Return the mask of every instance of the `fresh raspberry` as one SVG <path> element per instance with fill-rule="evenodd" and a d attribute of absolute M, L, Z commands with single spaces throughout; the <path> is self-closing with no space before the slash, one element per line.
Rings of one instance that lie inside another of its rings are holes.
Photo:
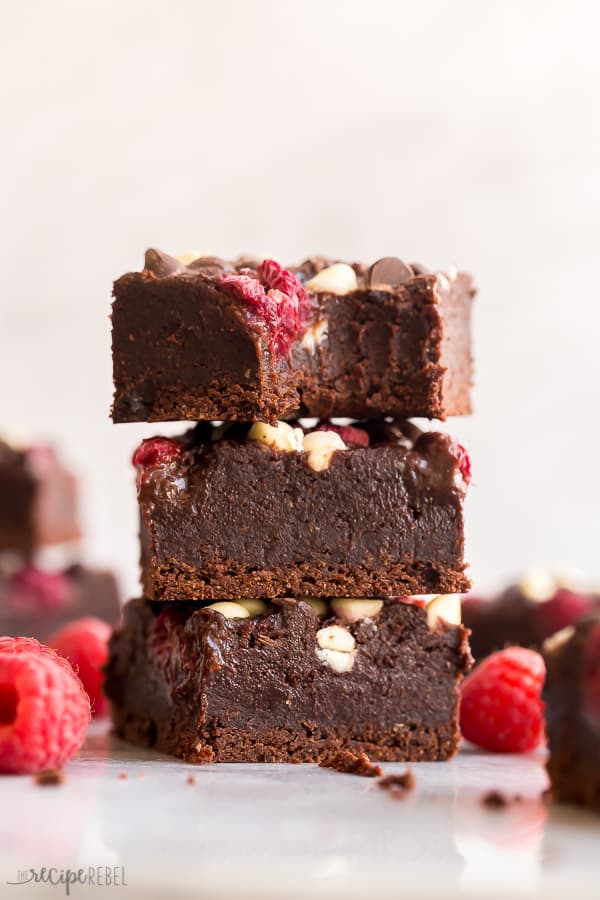
<path fill-rule="evenodd" d="M 0 637 L 0 773 L 33 773 L 62 767 L 82 745 L 90 719 L 90 704 L 79 679 L 68 662 L 57 655 L 54 651 L 32 639 Z"/>
<path fill-rule="evenodd" d="M 180 455 L 183 451 L 183 446 L 179 441 L 163 437 L 154 437 L 143 441 L 133 454 L 132 461 L 133 465 L 139 467 L 144 468 L 169 463 Z"/>
<path fill-rule="evenodd" d="M 219 283 L 222 288 L 229 291 L 252 307 L 262 318 L 268 330 L 270 347 L 275 356 L 281 356 L 288 352 L 294 339 L 306 327 L 307 303 L 307 294 L 296 276 L 287 270 L 274 260 L 264 260 L 258 267 L 256 277 L 243 273 L 224 273 Z"/>
<path fill-rule="evenodd" d="M 460 721 L 462 733 L 466 739 L 488 750 L 500 752 L 526 752 L 538 746 L 544 735 L 544 710 L 541 695 L 545 674 L 545 666 L 541 655 L 531 650 L 519 647 L 513 647 L 491 654 L 463 682 L 461 694 Z"/>
<path fill-rule="evenodd" d="M 95 617 L 85 617 L 70 622 L 47 639 L 47 644 L 61 656 L 68 659 L 81 681 L 91 703 L 92 714 L 97 717 L 104 715 L 108 712 L 108 704 L 103 692 L 104 675 L 103 668 L 108 658 L 108 641 L 111 634 L 111 627 L 105 622 Z"/>
<path fill-rule="evenodd" d="M 426 608 L 428 601 L 425 597 L 409 596 L 404 596 L 402 597 L 396 597 L 392 598 L 395 602 L 404 604 L 409 605 L 413 605 L 418 606 L 422 608 Z"/>
<path fill-rule="evenodd" d="M 67 576 L 60 572 L 52 572 L 41 570 L 33 566 L 27 566 L 16 573 L 11 577 L 7 593 L 9 602 L 13 608 L 21 611 L 34 613 L 55 611 L 68 606 L 72 598 L 72 586 Z"/>
<path fill-rule="evenodd" d="M 572 624 L 596 606 L 595 600 L 591 596 L 577 593 L 565 588 L 559 588 L 552 597 L 545 601 L 536 604 L 534 611 L 542 638 L 547 637 L 567 626 Z"/>
<path fill-rule="evenodd" d="M 468 453 L 464 446 L 452 438 L 450 440 L 450 451 L 458 461 L 459 469 L 466 486 L 470 485 L 472 472 L 471 467 L 471 461 Z"/>
<path fill-rule="evenodd" d="M 353 447 L 358 447 L 367 448 L 370 444 L 370 438 L 368 433 L 363 429 L 352 426 L 341 426 L 325 423 L 318 426 L 316 431 L 333 431 L 339 435 L 346 445 Z"/>

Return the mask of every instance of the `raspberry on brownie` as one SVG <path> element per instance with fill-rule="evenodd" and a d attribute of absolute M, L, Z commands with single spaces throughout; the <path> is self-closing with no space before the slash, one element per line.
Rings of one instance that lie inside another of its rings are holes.
<path fill-rule="evenodd" d="M 113 322 L 114 422 L 181 420 L 274 421 L 300 415 L 328 417 L 422 416 L 439 418 L 469 413 L 472 366 L 470 344 L 470 314 L 475 290 L 471 276 L 460 272 L 432 273 L 390 257 L 377 261 L 370 267 L 317 257 L 287 270 L 273 260 L 241 259 L 231 263 L 212 256 L 183 261 L 155 250 L 148 250 L 143 271 L 126 274 L 114 283 Z"/>

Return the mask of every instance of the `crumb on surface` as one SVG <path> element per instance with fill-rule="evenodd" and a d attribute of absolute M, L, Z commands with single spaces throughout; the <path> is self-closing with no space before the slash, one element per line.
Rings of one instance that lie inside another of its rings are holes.
<path fill-rule="evenodd" d="M 481 802 L 485 806 L 489 808 L 498 809 L 503 808 L 509 805 L 509 798 L 504 794 L 498 790 L 491 790 L 484 795 Z"/>
<path fill-rule="evenodd" d="M 378 780 L 378 786 L 383 789 L 387 790 L 394 795 L 401 796 L 405 793 L 413 790 L 416 785 L 416 779 L 411 767 L 409 765 L 404 773 L 393 773 Z"/>
<path fill-rule="evenodd" d="M 128 777 L 128 773 L 123 771 L 118 774 L 118 778 L 121 780 L 126 780 Z"/>
<path fill-rule="evenodd" d="M 189 785 L 194 785 L 198 782 L 197 781 L 196 777 L 192 774 L 189 774 L 185 782 Z"/>
<path fill-rule="evenodd" d="M 63 771 L 61 770 L 54 769 L 41 772 L 35 775 L 35 783 L 39 786 L 57 786 L 62 785 L 65 781 L 65 777 Z"/>
<path fill-rule="evenodd" d="M 341 773 L 352 774 L 364 777 L 378 777 L 382 775 L 383 771 L 380 766 L 371 763 L 367 754 L 363 752 L 355 753 L 349 750 L 342 750 L 333 753 L 320 762 L 319 766 L 325 768 L 331 768 Z"/>

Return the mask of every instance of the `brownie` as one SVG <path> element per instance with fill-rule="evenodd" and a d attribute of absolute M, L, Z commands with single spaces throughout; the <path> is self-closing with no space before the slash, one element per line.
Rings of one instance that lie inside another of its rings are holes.
<path fill-rule="evenodd" d="M 12 574 L 0 575 L 0 635 L 35 637 L 42 642 L 55 631 L 75 618 L 93 616 L 104 620 L 115 626 L 120 618 L 120 602 L 119 593 L 114 575 L 110 571 L 93 569 L 82 565 L 74 565 L 60 572 L 45 571 L 30 565 Z"/>
<path fill-rule="evenodd" d="M 385 601 L 377 615 L 351 622 L 327 612 L 320 618 L 305 600 L 279 599 L 267 605 L 264 613 L 246 618 L 230 618 L 213 608 L 187 602 L 163 604 L 140 599 L 126 605 L 123 624 L 112 636 L 104 686 L 112 706 L 116 732 L 126 740 L 196 762 L 321 762 L 342 749 L 378 760 L 445 760 L 455 755 L 458 745 L 458 685 L 471 663 L 466 628 L 439 621 L 430 627 L 425 609 L 398 601 Z M 238 605 L 223 603 L 220 609 Z"/>
<path fill-rule="evenodd" d="M 470 341 L 470 315 L 475 289 L 471 277 L 463 273 L 430 273 L 394 258 L 380 259 L 370 267 L 314 257 L 289 272 L 273 261 L 239 260 L 231 264 L 215 257 L 200 257 L 187 264 L 158 251 L 148 250 L 143 271 L 126 274 L 115 282 L 112 318 L 115 397 L 112 412 L 114 422 L 184 420 L 270 421 L 298 416 L 363 418 L 380 416 L 441 418 L 469 413 L 472 372 Z"/>
<path fill-rule="evenodd" d="M 39 445 L 23 448 L 14 446 L 0 438 L 0 552 L 9 551 L 29 558 L 37 547 L 79 539 L 81 535 L 78 517 L 78 491 L 76 477 L 61 463 L 53 447 Z"/>
<path fill-rule="evenodd" d="M 463 621 L 472 633 L 470 641 L 474 657 L 478 660 L 506 646 L 518 645 L 540 650 L 545 639 L 595 608 L 600 608 L 600 596 L 583 592 L 571 585 L 564 584 L 545 573 L 532 574 L 509 586 L 493 597 L 488 598 L 474 594 L 463 598 Z"/>
<path fill-rule="evenodd" d="M 159 437 L 143 442 L 136 454 L 142 545 L 141 564 L 144 596 L 154 600 L 305 596 L 369 597 L 462 592 L 469 585 L 464 558 L 463 504 L 471 468 L 465 450 L 446 434 L 421 431 L 412 424 L 379 421 L 343 428 L 326 422 L 312 431 L 287 424 L 225 427 L 202 423 L 178 441 Z"/>
<path fill-rule="evenodd" d="M 553 798 L 558 801 L 573 802 L 600 812 L 600 609 L 551 637 L 544 645 L 544 654 L 547 670 L 544 692 L 548 741 L 550 754 L 547 765 L 551 781 Z"/>

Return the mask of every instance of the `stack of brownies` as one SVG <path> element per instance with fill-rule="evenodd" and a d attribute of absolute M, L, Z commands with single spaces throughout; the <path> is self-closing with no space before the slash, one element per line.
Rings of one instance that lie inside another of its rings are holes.
<path fill-rule="evenodd" d="M 460 272 L 433 273 L 395 258 L 382 258 L 369 267 L 317 257 L 287 270 L 272 260 L 175 257 L 150 249 L 143 271 L 125 275 L 114 284 L 113 322 L 114 422 L 188 420 L 195 423 L 177 439 L 157 437 L 144 441 L 135 453 L 140 519 L 143 598 L 128 603 L 123 624 L 112 638 L 106 683 L 117 732 L 127 739 L 194 761 L 320 761 L 339 750 L 364 751 L 378 760 L 435 760 L 451 758 L 458 746 L 458 684 L 472 661 L 457 594 L 469 588 L 464 559 L 463 505 L 471 467 L 465 450 L 447 434 L 420 430 L 408 417 L 443 418 L 470 413 L 472 278 Z"/>
<path fill-rule="evenodd" d="M 115 625 L 120 615 L 120 604 L 116 580 L 111 572 L 93 569 L 70 561 L 82 536 L 78 511 L 79 491 L 77 479 L 63 463 L 53 447 L 45 444 L 32 444 L 3 435 L 0 439 L 0 635 L 35 637 L 42 641 L 72 619 L 86 615 L 97 616 Z M 49 555 L 55 564 L 49 566 Z"/>

